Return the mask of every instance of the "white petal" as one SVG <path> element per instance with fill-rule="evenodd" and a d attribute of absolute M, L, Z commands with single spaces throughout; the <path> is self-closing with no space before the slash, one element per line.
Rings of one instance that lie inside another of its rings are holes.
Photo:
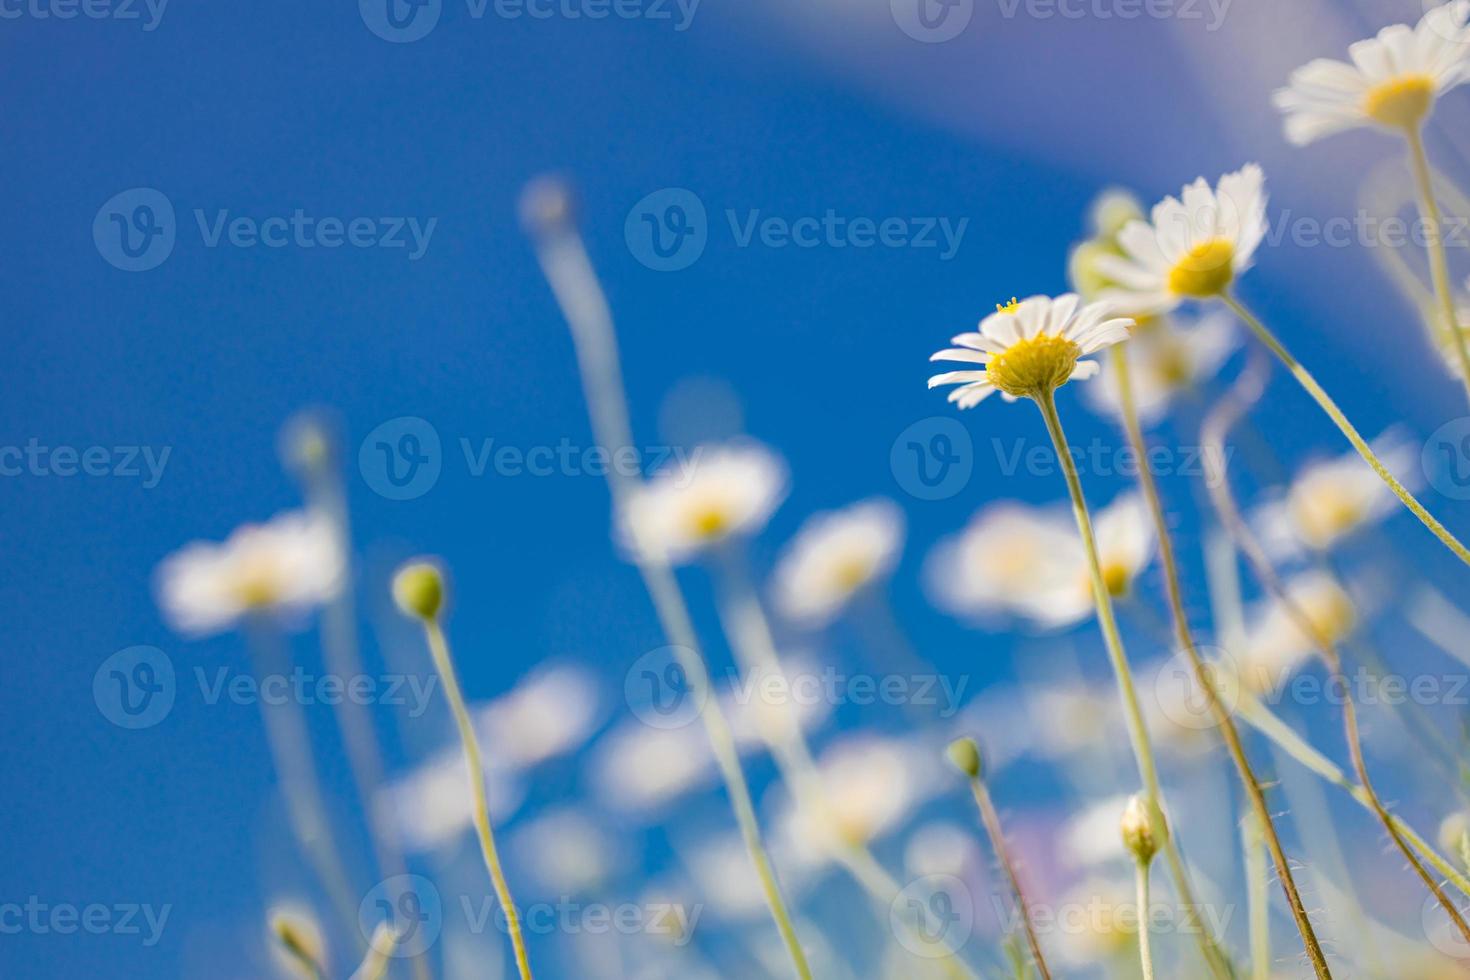
<path fill-rule="evenodd" d="M 968 384 L 983 381 L 989 384 L 985 371 L 951 371 L 932 376 L 928 380 L 928 387 L 931 389 L 938 386 L 950 384 Z"/>

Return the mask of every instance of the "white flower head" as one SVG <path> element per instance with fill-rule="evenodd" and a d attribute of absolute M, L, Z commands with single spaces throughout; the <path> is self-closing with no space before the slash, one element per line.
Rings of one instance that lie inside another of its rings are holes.
<path fill-rule="evenodd" d="M 1133 221 L 1117 237 L 1125 256 L 1099 256 L 1097 270 L 1117 284 L 1101 296 L 1116 309 L 1135 314 L 1155 314 L 1175 309 L 1183 300 L 1209 298 L 1222 294 L 1240 274 L 1248 270 L 1267 230 L 1264 176 L 1260 166 L 1250 163 L 1239 171 L 1222 176 L 1213 190 L 1202 177 L 1183 189 L 1181 198 L 1167 197 L 1153 207 L 1149 222 Z"/>
<path fill-rule="evenodd" d="M 608 733 L 594 749 L 591 776 L 600 802 L 611 809 L 632 816 L 651 817 L 688 792 L 708 786 L 716 776 L 714 760 L 707 743 L 698 727 L 665 729 L 653 728 L 637 722 L 629 722 Z"/>
<path fill-rule="evenodd" d="M 837 511 L 814 515 L 803 526 L 780 560 L 775 572 L 777 606 L 788 618 L 814 626 L 821 625 L 836 616 L 854 595 L 892 570 L 902 545 L 905 521 L 901 509 L 889 499 L 871 499 Z"/>
<path fill-rule="evenodd" d="M 1072 518 L 1061 510 L 1004 502 L 983 509 L 961 535 L 939 545 L 929 567 L 930 581 L 940 604 L 954 613 L 986 615 L 1001 613 L 1019 616 L 1047 629 L 1072 625 L 1093 615 L 1094 605 L 1086 554 Z M 1155 546 L 1153 525 L 1141 496 L 1126 492 L 1098 513 L 1095 529 L 1103 578 L 1113 596 L 1126 595 L 1138 575 L 1151 561 Z"/>
<path fill-rule="evenodd" d="M 1359 41 L 1348 47 L 1351 63 L 1330 59 L 1315 59 L 1292 73 L 1287 87 L 1274 93 L 1274 105 L 1285 114 L 1285 134 L 1294 145 L 1306 145 L 1325 136 L 1355 128 L 1374 126 L 1402 132 L 1416 129 L 1431 112 L 1438 95 L 1470 80 L 1470 30 L 1465 23 L 1470 12 L 1470 0 L 1456 0 L 1431 9 L 1413 28 L 1401 23 L 1384 28 L 1375 38 Z"/>
<path fill-rule="evenodd" d="M 1319 643 L 1336 644 L 1351 634 L 1357 623 L 1357 612 L 1352 598 L 1326 572 L 1310 571 L 1298 576 L 1286 584 L 1286 595 L 1292 605 L 1273 600 L 1266 605 L 1249 631 L 1245 649 L 1235 665 L 1240 684 L 1251 692 L 1266 694 L 1274 692 L 1317 651 Z M 1310 625 L 1310 634 L 1303 629 L 1291 607 Z"/>
<path fill-rule="evenodd" d="M 1129 357 L 1133 399 L 1141 424 L 1151 426 L 1162 420 L 1175 397 L 1214 376 L 1239 346 L 1241 336 L 1230 313 L 1215 309 L 1195 320 L 1188 320 L 1176 314 L 1166 321 L 1154 321 L 1145 330 L 1142 320 L 1130 343 L 1111 354 Z M 1122 411 L 1115 375 L 1105 371 L 1096 383 L 1085 388 L 1085 398 L 1095 410 L 1121 417 Z"/>
<path fill-rule="evenodd" d="M 619 849 L 618 842 L 599 815 L 575 806 L 563 806 L 542 812 L 515 832 L 512 838 L 513 850 L 522 860 L 526 873 L 533 877 L 546 893 L 567 896 L 585 895 L 604 883 L 617 869 L 620 860 L 627 852 Z"/>
<path fill-rule="evenodd" d="M 433 851 L 456 842 L 473 827 L 473 804 L 470 782 L 466 779 L 467 759 L 458 744 L 438 751 L 414 769 L 384 786 L 379 792 L 376 804 L 386 813 L 406 850 L 417 853 Z M 497 822 L 506 819 L 518 809 L 524 797 L 524 788 L 506 771 L 487 766 L 484 770 L 491 816 Z"/>
<path fill-rule="evenodd" d="M 1127 339 L 1132 320 L 1112 316 L 1108 307 L 1099 303 L 1083 306 L 1075 293 L 1057 297 L 1035 296 L 1000 306 L 980 323 L 978 332 L 959 334 L 951 342 L 959 346 L 934 353 L 930 361 L 956 361 L 979 365 L 981 369 L 951 371 L 930 377 L 928 386 L 959 385 L 947 398 L 962 409 L 971 408 L 999 389 L 1006 401 L 1049 394 L 1069 380 L 1090 378 L 1100 370 L 1096 361 L 1079 359 Z"/>
<path fill-rule="evenodd" d="M 512 768 L 528 768 L 555 757 L 564 755 L 582 746 L 597 725 L 599 713 L 599 696 L 596 677 L 586 668 L 564 664 L 539 669 L 514 689 L 477 712 L 476 721 L 478 731 L 487 744 L 496 745 L 496 762 Z"/>
<path fill-rule="evenodd" d="M 761 530 L 786 495 L 788 481 L 785 463 L 769 448 L 753 442 L 740 442 L 699 448 L 694 453 L 691 465 L 662 469 L 641 487 L 627 505 L 623 533 L 628 544 L 674 563 L 686 563 L 708 548 L 733 537 L 747 536 Z"/>
<path fill-rule="evenodd" d="M 345 572 L 345 561 L 338 534 L 326 518 L 306 512 L 286 512 L 263 524 L 240 526 L 223 543 L 193 542 L 164 559 L 156 572 L 158 601 L 169 623 L 182 634 L 207 635 L 227 629 L 248 614 L 258 613 L 288 620 L 330 600 L 339 592 Z"/>

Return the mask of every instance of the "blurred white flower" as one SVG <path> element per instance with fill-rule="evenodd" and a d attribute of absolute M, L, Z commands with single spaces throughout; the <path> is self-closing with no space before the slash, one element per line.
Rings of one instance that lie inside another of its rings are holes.
<path fill-rule="evenodd" d="M 305 512 L 286 512 L 263 524 L 240 526 L 223 543 L 193 542 L 164 559 L 156 573 L 159 605 L 173 628 L 185 634 L 206 635 L 229 628 L 246 615 L 257 613 L 288 620 L 330 600 L 341 587 L 345 562 L 338 537 L 328 520 Z"/>
<path fill-rule="evenodd" d="M 775 571 L 775 598 L 778 609 L 789 618 L 815 627 L 832 620 L 858 591 L 891 572 L 903 543 L 904 518 L 899 506 L 887 499 L 872 499 L 840 510 L 816 515 L 808 519 L 784 553 Z"/>
<path fill-rule="evenodd" d="M 512 834 L 512 850 L 521 866 L 536 880 L 545 893 L 566 896 L 586 895 L 601 886 L 615 872 L 617 855 L 623 854 L 620 844 L 599 820 L 586 810 L 568 805 L 544 812 Z"/>
<path fill-rule="evenodd" d="M 540 668 L 507 694 L 477 711 L 477 729 L 485 743 L 494 746 L 495 764 L 518 768 L 526 768 L 574 750 L 583 744 L 596 727 L 599 708 L 598 686 L 595 676 L 585 668 L 567 665 Z"/>
<path fill-rule="evenodd" d="M 787 657 L 778 669 L 752 669 L 731 682 L 728 688 L 721 696 L 721 703 L 738 747 L 742 752 L 760 749 L 793 738 L 798 731 L 811 732 L 819 729 L 831 714 L 835 699 L 827 677 L 813 661 L 800 657 Z"/>
<path fill-rule="evenodd" d="M 695 726 L 670 729 L 653 728 L 638 722 L 629 722 L 604 735 L 592 752 L 591 775 L 599 800 L 610 809 L 649 817 L 686 793 L 710 785 L 715 776 L 714 761 L 702 730 Z"/>
<path fill-rule="evenodd" d="M 385 809 L 406 849 L 413 852 L 428 852 L 452 844 L 472 828 L 473 811 L 470 784 L 466 777 L 466 758 L 458 744 L 437 753 L 406 775 L 390 783 L 381 790 L 378 805 Z M 523 798 L 523 788 L 508 773 L 486 767 L 485 773 L 487 794 L 493 823 L 503 821 L 518 808 Z"/>
<path fill-rule="evenodd" d="M 683 861 L 695 884 L 695 892 L 716 916 L 728 920 L 766 920 L 769 916 L 769 907 L 759 879 L 752 865 L 750 855 L 741 836 L 734 832 L 707 839 L 681 849 Z M 797 889 L 800 878 L 793 882 L 783 862 L 782 886 L 788 893 Z"/>
<path fill-rule="evenodd" d="M 1316 636 L 1305 633 L 1285 603 L 1268 599 L 1248 629 L 1245 649 L 1237 659 L 1236 672 L 1243 687 L 1257 694 L 1269 694 L 1275 691 L 1316 652 L 1318 641 L 1335 645 L 1351 634 L 1357 623 L 1357 614 L 1353 600 L 1328 573 L 1313 570 L 1302 574 L 1286 583 L 1286 595 Z"/>
<path fill-rule="evenodd" d="M 1183 300 L 1213 297 L 1223 292 L 1238 275 L 1249 269 L 1266 232 L 1264 176 L 1260 166 L 1251 163 L 1239 171 L 1221 177 L 1214 190 L 1201 177 L 1183 189 L 1182 200 L 1169 196 L 1153 207 L 1150 222 L 1133 221 L 1119 234 L 1118 242 L 1127 257 L 1101 256 L 1096 260 L 1098 271 L 1118 285 L 1103 292 L 1103 299 L 1127 313 L 1149 315 L 1174 310 Z"/>
<path fill-rule="evenodd" d="M 1021 616 L 1044 628 L 1057 628 L 1080 622 L 1093 614 L 1094 606 L 1085 552 L 1072 519 L 1060 510 L 1001 501 L 982 510 L 962 534 L 939 545 L 930 561 L 929 578 L 937 603 L 955 613 L 984 615 L 999 612 Z M 1113 596 L 1124 595 L 1151 560 L 1155 546 L 1152 521 L 1140 496 L 1125 492 L 1096 514 L 1095 533 L 1104 580 Z"/>
<path fill-rule="evenodd" d="M 975 868 L 983 867 L 985 859 L 974 834 L 957 824 L 945 821 L 934 821 L 919 826 L 910 836 L 904 849 L 904 867 L 907 874 L 916 878 L 934 875 L 968 876 Z"/>
<path fill-rule="evenodd" d="M 1125 794 L 1090 803 L 1069 818 L 1061 831 L 1059 846 L 1061 858 L 1072 868 L 1090 868 L 1127 858 L 1119 831 L 1119 817 L 1128 805 L 1130 797 Z"/>
<path fill-rule="evenodd" d="M 1056 297 L 1034 296 L 1004 305 L 981 321 L 978 332 L 960 334 L 951 340 L 959 347 L 941 350 L 930 357 L 930 361 L 955 361 L 978 365 L 982 368 L 946 372 L 930 377 L 927 386 L 960 385 L 947 398 L 962 409 L 972 408 L 999 389 L 1006 401 L 1048 393 L 1072 379 L 1084 380 L 1098 374 L 1098 362 L 1079 359 L 1127 339 L 1133 321 L 1112 316 L 1108 307 L 1099 303 L 1080 307 L 1075 293 Z"/>
<path fill-rule="evenodd" d="M 1097 878 L 1085 881 L 1067 893 L 1059 907 L 1066 913 L 1068 927 L 1057 931 L 1055 945 L 1060 959 L 1079 970 L 1122 960 L 1126 957 L 1137 958 L 1137 940 L 1138 908 L 1132 883 L 1121 879 Z M 1115 838 L 1117 830 L 1115 813 L 1112 828 Z"/>
<path fill-rule="evenodd" d="M 1341 456 L 1311 463 L 1300 469 L 1284 498 L 1266 504 L 1253 517 L 1264 539 L 1280 554 L 1300 549 L 1301 544 L 1318 551 L 1330 549 L 1335 543 L 1397 511 L 1399 501 L 1355 451 Z M 1372 449 L 1411 490 L 1415 487 L 1419 452 L 1399 430 L 1389 430 L 1374 440 Z"/>
<path fill-rule="evenodd" d="M 1241 337 L 1230 314 L 1222 311 L 1212 311 L 1192 321 L 1176 314 L 1168 318 L 1141 320 L 1130 342 L 1110 356 L 1128 356 L 1134 401 L 1142 425 L 1149 426 L 1163 420 L 1174 398 L 1213 376 L 1240 345 Z M 1088 385 L 1083 396 L 1095 410 L 1117 416 L 1122 415 L 1116 378 L 1112 372 L 1104 371 L 1095 385 Z"/>
<path fill-rule="evenodd" d="M 697 448 L 687 465 L 662 469 L 639 488 L 627 506 L 622 534 L 626 545 L 677 564 L 688 562 L 710 547 L 732 537 L 752 535 L 762 529 L 787 492 L 786 464 L 769 448 L 753 442 L 740 442 Z"/>
<path fill-rule="evenodd" d="M 1414 28 L 1399 23 L 1381 30 L 1375 38 L 1359 41 L 1348 47 L 1352 64 L 1327 58 L 1313 60 L 1292 73 L 1287 87 L 1276 92 L 1272 101 L 1284 113 L 1287 139 L 1299 146 L 1338 132 L 1373 125 L 1398 131 L 1416 129 L 1429 114 L 1438 95 L 1470 80 L 1470 30 L 1466 26 L 1470 0 L 1456 0 L 1430 10 Z"/>

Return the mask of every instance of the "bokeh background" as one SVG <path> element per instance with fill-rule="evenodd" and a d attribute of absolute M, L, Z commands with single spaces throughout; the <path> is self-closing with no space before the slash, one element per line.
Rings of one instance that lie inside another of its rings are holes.
<path fill-rule="evenodd" d="M 576 674 L 575 690 L 539 707 L 581 733 L 554 759 L 503 777 L 500 821 L 511 870 L 529 902 L 563 894 L 561 882 L 535 879 L 547 816 L 578 819 L 550 849 L 585 846 L 608 864 L 588 901 L 625 902 L 668 888 L 712 905 L 682 968 L 638 936 L 584 957 L 585 936 L 534 934 L 531 949 L 548 976 L 754 975 L 771 930 L 761 915 L 721 914 L 679 855 L 732 829 L 718 790 L 698 788 L 651 812 L 617 810 L 599 795 L 600 740 L 639 722 L 623 697 L 627 667 L 664 643 L 636 575 L 610 541 L 607 488 L 595 473 L 478 474 L 464 450 L 592 445 L 569 337 L 516 220 L 517 193 L 533 175 L 558 171 L 578 186 L 588 245 L 614 307 L 639 444 L 682 447 L 747 432 L 789 460 L 792 492 L 752 550 L 761 570 L 810 512 L 881 494 L 904 505 L 909 541 L 891 588 L 894 611 L 920 651 L 950 679 L 967 678 L 966 709 L 932 734 L 970 727 L 1016 747 L 994 788 L 1043 892 L 1077 874 L 1054 864 L 1064 822 L 1084 807 L 1056 765 L 1026 753 L 1058 716 L 1016 695 L 1018 684 L 1056 676 L 1112 698 L 1093 627 L 1042 640 L 1008 628 L 978 628 L 934 609 L 923 588 L 924 555 L 989 500 L 1057 500 L 1054 474 L 1004 473 L 996 446 L 1046 439 L 1034 412 L 993 403 L 965 416 L 972 475 L 941 500 L 920 499 L 890 450 L 908 427 L 954 413 L 924 386 L 928 354 L 1009 296 L 1064 290 L 1066 255 L 1098 190 L 1121 184 L 1149 200 L 1255 159 L 1267 168 L 1273 223 L 1353 215 L 1363 175 L 1399 152 L 1393 141 L 1359 132 L 1301 151 L 1287 147 L 1268 96 L 1294 66 L 1419 12 L 1419 4 L 1257 0 L 1177 5 L 1170 16 L 1119 17 L 1117 3 L 1069 7 L 960 0 L 964 29 L 948 41 L 906 33 L 903 0 L 637 4 L 638 17 L 589 18 L 591 3 L 565 0 L 545 18 L 442 0 L 416 13 L 438 21 L 415 41 L 387 27 L 372 3 L 132 6 L 98 17 L 35 0 L 3 7 L 4 127 L 6 354 L 0 406 L 5 446 L 134 447 L 168 455 L 159 475 L 63 476 L 29 467 L 0 479 L 0 594 L 8 627 L 0 705 L 0 901 L 170 907 L 156 945 L 133 934 L 0 934 L 1 975 L 253 978 L 268 974 L 263 911 L 282 896 L 317 901 L 285 828 L 255 704 L 207 703 L 194 670 L 251 670 L 238 635 L 189 643 L 168 631 L 153 601 L 152 570 L 174 548 L 299 504 L 299 489 L 277 461 L 279 426 L 301 408 L 327 406 L 336 421 L 353 522 L 365 657 L 372 674 L 429 674 L 422 642 L 387 606 L 386 580 L 395 562 L 421 551 L 441 555 L 453 577 L 452 635 L 468 696 L 488 704 L 556 666 Z M 1289 237 L 1266 245 L 1243 289 L 1368 433 L 1399 422 L 1418 440 L 1464 412 L 1458 391 L 1368 249 L 1302 245 Z M 432 231 L 423 247 L 242 247 L 210 243 L 198 222 L 293 215 L 413 219 Z M 738 240 L 730 221 L 824 214 L 850 218 L 944 219 L 963 230 L 956 247 L 777 247 Z M 140 643 L 164 650 L 179 676 L 173 710 L 140 731 L 114 725 L 94 696 L 94 675 L 109 655 Z M 1218 753 L 1171 768 L 1200 817 L 1180 832 L 1200 864 L 1234 888 L 1236 788 Z M 155 267 L 135 272 L 93 228 L 108 201 L 141 187 L 174 209 L 176 241 Z M 425 420 L 439 439 L 437 480 L 412 499 L 389 499 L 363 442 L 405 416 Z M 868 900 L 835 874 L 799 891 L 798 905 L 865 963 L 879 956 Z M 374 708 L 396 782 L 451 746 L 450 718 L 438 699 L 415 718 L 403 706 Z M 703 250 L 677 270 L 654 269 L 639 214 L 683 189 L 706 209 Z M 1344 449 L 1300 393 L 1278 380 L 1259 420 L 1286 456 Z M 312 727 L 344 848 L 361 863 L 369 853 L 330 712 L 313 707 Z M 894 869 L 912 861 L 915 828 L 976 830 L 959 782 L 941 784 L 880 846 Z M 485 892 L 470 834 L 460 833 L 413 859 L 453 904 Z M 1465 600 L 1464 576 L 1410 520 L 1387 525 L 1421 575 Z M 1403 886 L 1403 875 L 1362 813 L 1343 810 L 1357 874 Z M 842 706 L 813 739 L 914 733 L 900 710 Z M 1442 104 L 1429 149 L 1445 172 L 1463 179 L 1467 92 Z M 496 931 L 462 937 L 448 924 L 442 951 L 476 964 L 463 976 L 499 976 L 504 947 Z M 781 633 L 783 648 L 853 665 L 862 637 L 840 627 L 823 634 Z M 1452 786 L 1403 791 L 1389 775 L 1385 789 L 1429 830 L 1456 805 Z M 1204 531 L 1186 481 L 1164 481 L 1183 547 L 1196 552 Z M 701 574 L 685 579 L 718 675 L 730 667 Z M 1120 442 L 1115 425 L 1062 393 L 1074 441 Z M 1131 789 L 1125 746 L 1113 739 L 1114 775 L 1095 779 L 1098 800 Z M 1382 626 L 1388 650 L 1432 658 L 1401 621 Z M 1342 758 L 1330 710 L 1303 719 L 1334 758 Z M 1462 503 L 1429 489 L 1427 498 L 1458 532 L 1470 531 Z M 1413 933 L 1419 901 L 1373 910 Z M 314 629 L 293 638 L 300 663 L 320 672 Z M 1106 503 L 1127 479 L 1093 475 L 1088 495 Z M 763 799 L 772 765 L 753 751 L 746 764 Z M 1371 730 L 1394 756 L 1393 721 L 1375 718 Z M 341 976 L 353 937 L 331 926 Z M 975 942 L 996 945 L 988 905 Z M 1168 653 L 1137 638 L 1140 661 Z M 1323 930 L 1351 945 L 1327 910 Z"/>

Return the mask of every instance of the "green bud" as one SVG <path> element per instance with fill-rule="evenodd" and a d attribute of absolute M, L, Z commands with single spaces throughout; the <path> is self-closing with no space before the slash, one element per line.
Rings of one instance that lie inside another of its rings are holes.
<path fill-rule="evenodd" d="M 1161 820 L 1155 821 L 1151 814 L 1152 807 L 1140 796 L 1136 794 L 1130 798 L 1120 823 L 1120 830 L 1125 848 L 1142 864 L 1147 865 L 1157 853 L 1167 836 L 1167 831 Z"/>
<path fill-rule="evenodd" d="M 441 611 L 444 600 L 444 580 L 439 568 L 430 561 L 420 559 L 404 564 L 395 575 L 392 584 L 392 593 L 395 601 L 401 611 L 410 616 L 425 620 L 434 620 Z"/>
<path fill-rule="evenodd" d="M 969 737 L 962 737 L 951 742 L 947 748 L 946 752 L 949 759 L 954 766 L 971 779 L 979 778 L 983 768 L 980 750 L 976 741 Z"/>

